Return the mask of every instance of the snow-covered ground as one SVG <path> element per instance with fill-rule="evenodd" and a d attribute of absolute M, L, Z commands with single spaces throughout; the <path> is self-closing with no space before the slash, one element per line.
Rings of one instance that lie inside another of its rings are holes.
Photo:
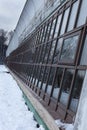
<path fill-rule="evenodd" d="M 41 126 L 38 128 L 36 127 L 37 123 L 33 118 L 33 113 L 29 111 L 28 110 L 27 106 L 25 105 L 25 101 L 24 101 L 22 93 L 18 86 L 16 82 L 13 78 L 9 73 L 7 73 L 5 72 L 9 72 L 8 71 L 5 66 L 1 65 L 0 66 L 0 130 L 44 130 L 42 126 Z"/>

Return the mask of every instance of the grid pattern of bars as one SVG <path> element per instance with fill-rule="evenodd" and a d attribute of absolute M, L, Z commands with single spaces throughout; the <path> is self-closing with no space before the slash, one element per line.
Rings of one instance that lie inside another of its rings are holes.
<path fill-rule="evenodd" d="M 84 45 L 85 44 L 86 30 L 86 15 L 85 18 L 85 22 L 81 24 L 78 25 L 78 20 L 80 16 L 80 13 L 82 5 L 82 0 L 71 0 L 67 2 L 59 9 L 36 28 L 25 41 L 24 40 L 21 46 L 20 46 L 7 57 L 6 62 L 6 63 L 11 70 L 19 77 L 38 95 L 46 102 L 46 106 L 53 110 L 56 114 L 54 117 L 56 118 L 60 118 L 68 122 L 72 122 L 72 120 L 76 113 L 80 95 L 81 90 L 83 81 L 84 79 L 86 69 L 86 65 L 81 65 L 80 63 Z"/>

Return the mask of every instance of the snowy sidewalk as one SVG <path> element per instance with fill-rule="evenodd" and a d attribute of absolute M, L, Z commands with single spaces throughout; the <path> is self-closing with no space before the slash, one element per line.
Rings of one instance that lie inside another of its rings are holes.
<path fill-rule="evenodd" d="M 16 82 L 13 78 L 9 73 L 6 73 L 6 71 L 8 71 L 5 67 L 5 66 L 0 65 L 0 130 L 43 130 L 42 125 L 40 128 L 36 128 L 37 121 L 36 123 L 36 121 L 34 121 L 33 117 L 33 113 L 29 111 L 28 110 L 27 106 L 25 104 L 24 100 L 22 96 L 22 93 L 18 86 Z"/>

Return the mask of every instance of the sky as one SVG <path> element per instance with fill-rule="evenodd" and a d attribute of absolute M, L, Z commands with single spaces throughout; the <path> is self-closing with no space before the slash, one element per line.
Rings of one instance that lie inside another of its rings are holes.
<path fill-rule="evenodd" d="M 5 29 L 3 30 L 9 31 L 14 30 L 16 26 L 21 13 L 25 4 L 26 0 L 0 0 L 0 29 Z"/>

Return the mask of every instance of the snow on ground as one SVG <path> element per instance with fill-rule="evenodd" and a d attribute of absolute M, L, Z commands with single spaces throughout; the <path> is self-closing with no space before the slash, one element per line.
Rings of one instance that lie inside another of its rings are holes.
<path fill-rule="evenodd" d="M 61 128 L 65 128 L 65 130 L 73 130 L 74 129 L 74 125 L 72 124 L 63 123 L 59 120 L 55 120 L 55 123 Z"/>
<path fill-rule="evenodd" d="M 16 82 L 13 78 L 9 73 L 5 73 L 9 71 L 4 67 L 6 66 L 0 65 L 0 130 L 44 130 L 42 126 L 39 127 L 41 128 L 36 128 L 36 126 L 37 122 L 33 119 L 33 113 L 29 111 L 28 110 L 27 105 L 26 107 L 25 102 L 22 96 L 22 93 L 18 86 Z"/>

